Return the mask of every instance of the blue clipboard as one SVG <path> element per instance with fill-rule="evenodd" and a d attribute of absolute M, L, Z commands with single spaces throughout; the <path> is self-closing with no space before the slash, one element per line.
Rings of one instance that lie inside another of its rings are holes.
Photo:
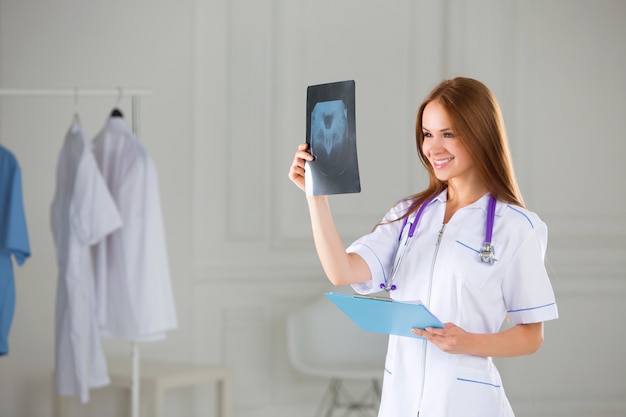
<path fill-rule="evenodd" d="M 328 293 L 323 294 L 364 330 L 380 333 L 423 339 L 410 331 L 414 328 L 419 328 L 423 329 L 427 327 L 444 328 L 444 324 L 419 301 L 409 302 L 394 301 L 390 299 L 377 297 Z"/>

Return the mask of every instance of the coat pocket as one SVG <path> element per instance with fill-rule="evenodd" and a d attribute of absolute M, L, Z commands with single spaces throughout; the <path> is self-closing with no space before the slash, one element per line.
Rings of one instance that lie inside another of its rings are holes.
<path fill-rule="evenodd" d="M 446 415 L 457 417 L 502 417 L 503 401 L 505 397 L 501 381 L 498 375 L 487 370 L 483 370 L 461 366 L 457 373 L 456 379 L 452 382 L 452 386 L 449 405 L 451 411 Z"/>

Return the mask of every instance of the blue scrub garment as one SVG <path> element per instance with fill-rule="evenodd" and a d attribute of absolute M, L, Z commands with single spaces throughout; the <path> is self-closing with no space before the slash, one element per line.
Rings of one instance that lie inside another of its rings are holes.
<path fill-rule="evenodd" d="M 30 250 L 23 205 L 20 168 L 16 158 L 8 149 L 0 145 L 0 355 L 8 355 L 8 336 L 13 317 L 15 304 L 15 290 L 13 268 L 11 254 L 19 265 L 23 264 L 26 258 L 30 256 Z"/>

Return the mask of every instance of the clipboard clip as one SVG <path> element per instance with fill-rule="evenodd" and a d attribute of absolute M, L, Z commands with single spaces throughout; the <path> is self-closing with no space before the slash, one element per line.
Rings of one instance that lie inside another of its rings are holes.
<path fill-rule="evenodd" d="M 393 302 L 393 299 L 392 299 L 388 297 L 378 296 L 372 295 L 354 294 L 353 296 L 357 298 L 370 299 L 378 300 L 382 301 Z"/>

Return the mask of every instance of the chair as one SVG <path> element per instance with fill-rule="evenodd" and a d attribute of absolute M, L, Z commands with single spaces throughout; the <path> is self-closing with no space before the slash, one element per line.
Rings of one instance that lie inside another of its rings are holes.
<path fill-rule="evenodd" d="M 305 375 L 330 379 L 330 384 L 318 408 L 316 415 L 330 417 L 336 409 L 342 409 L 347 413 L 358 413 L 362 415 L 375 415 L 379 405 L 381 392 L 380 383 L 384 370 L 384 362 L 388 336 L 363 330 L 322 295 L 303 308 L 290 314 L 287 319 L 287 349 L 290 362 L 295 369 Z M 369 389 L 362 398 L 356 400 L 351 397 L 345 386 L 348 381 L 369 381 Z"/>

